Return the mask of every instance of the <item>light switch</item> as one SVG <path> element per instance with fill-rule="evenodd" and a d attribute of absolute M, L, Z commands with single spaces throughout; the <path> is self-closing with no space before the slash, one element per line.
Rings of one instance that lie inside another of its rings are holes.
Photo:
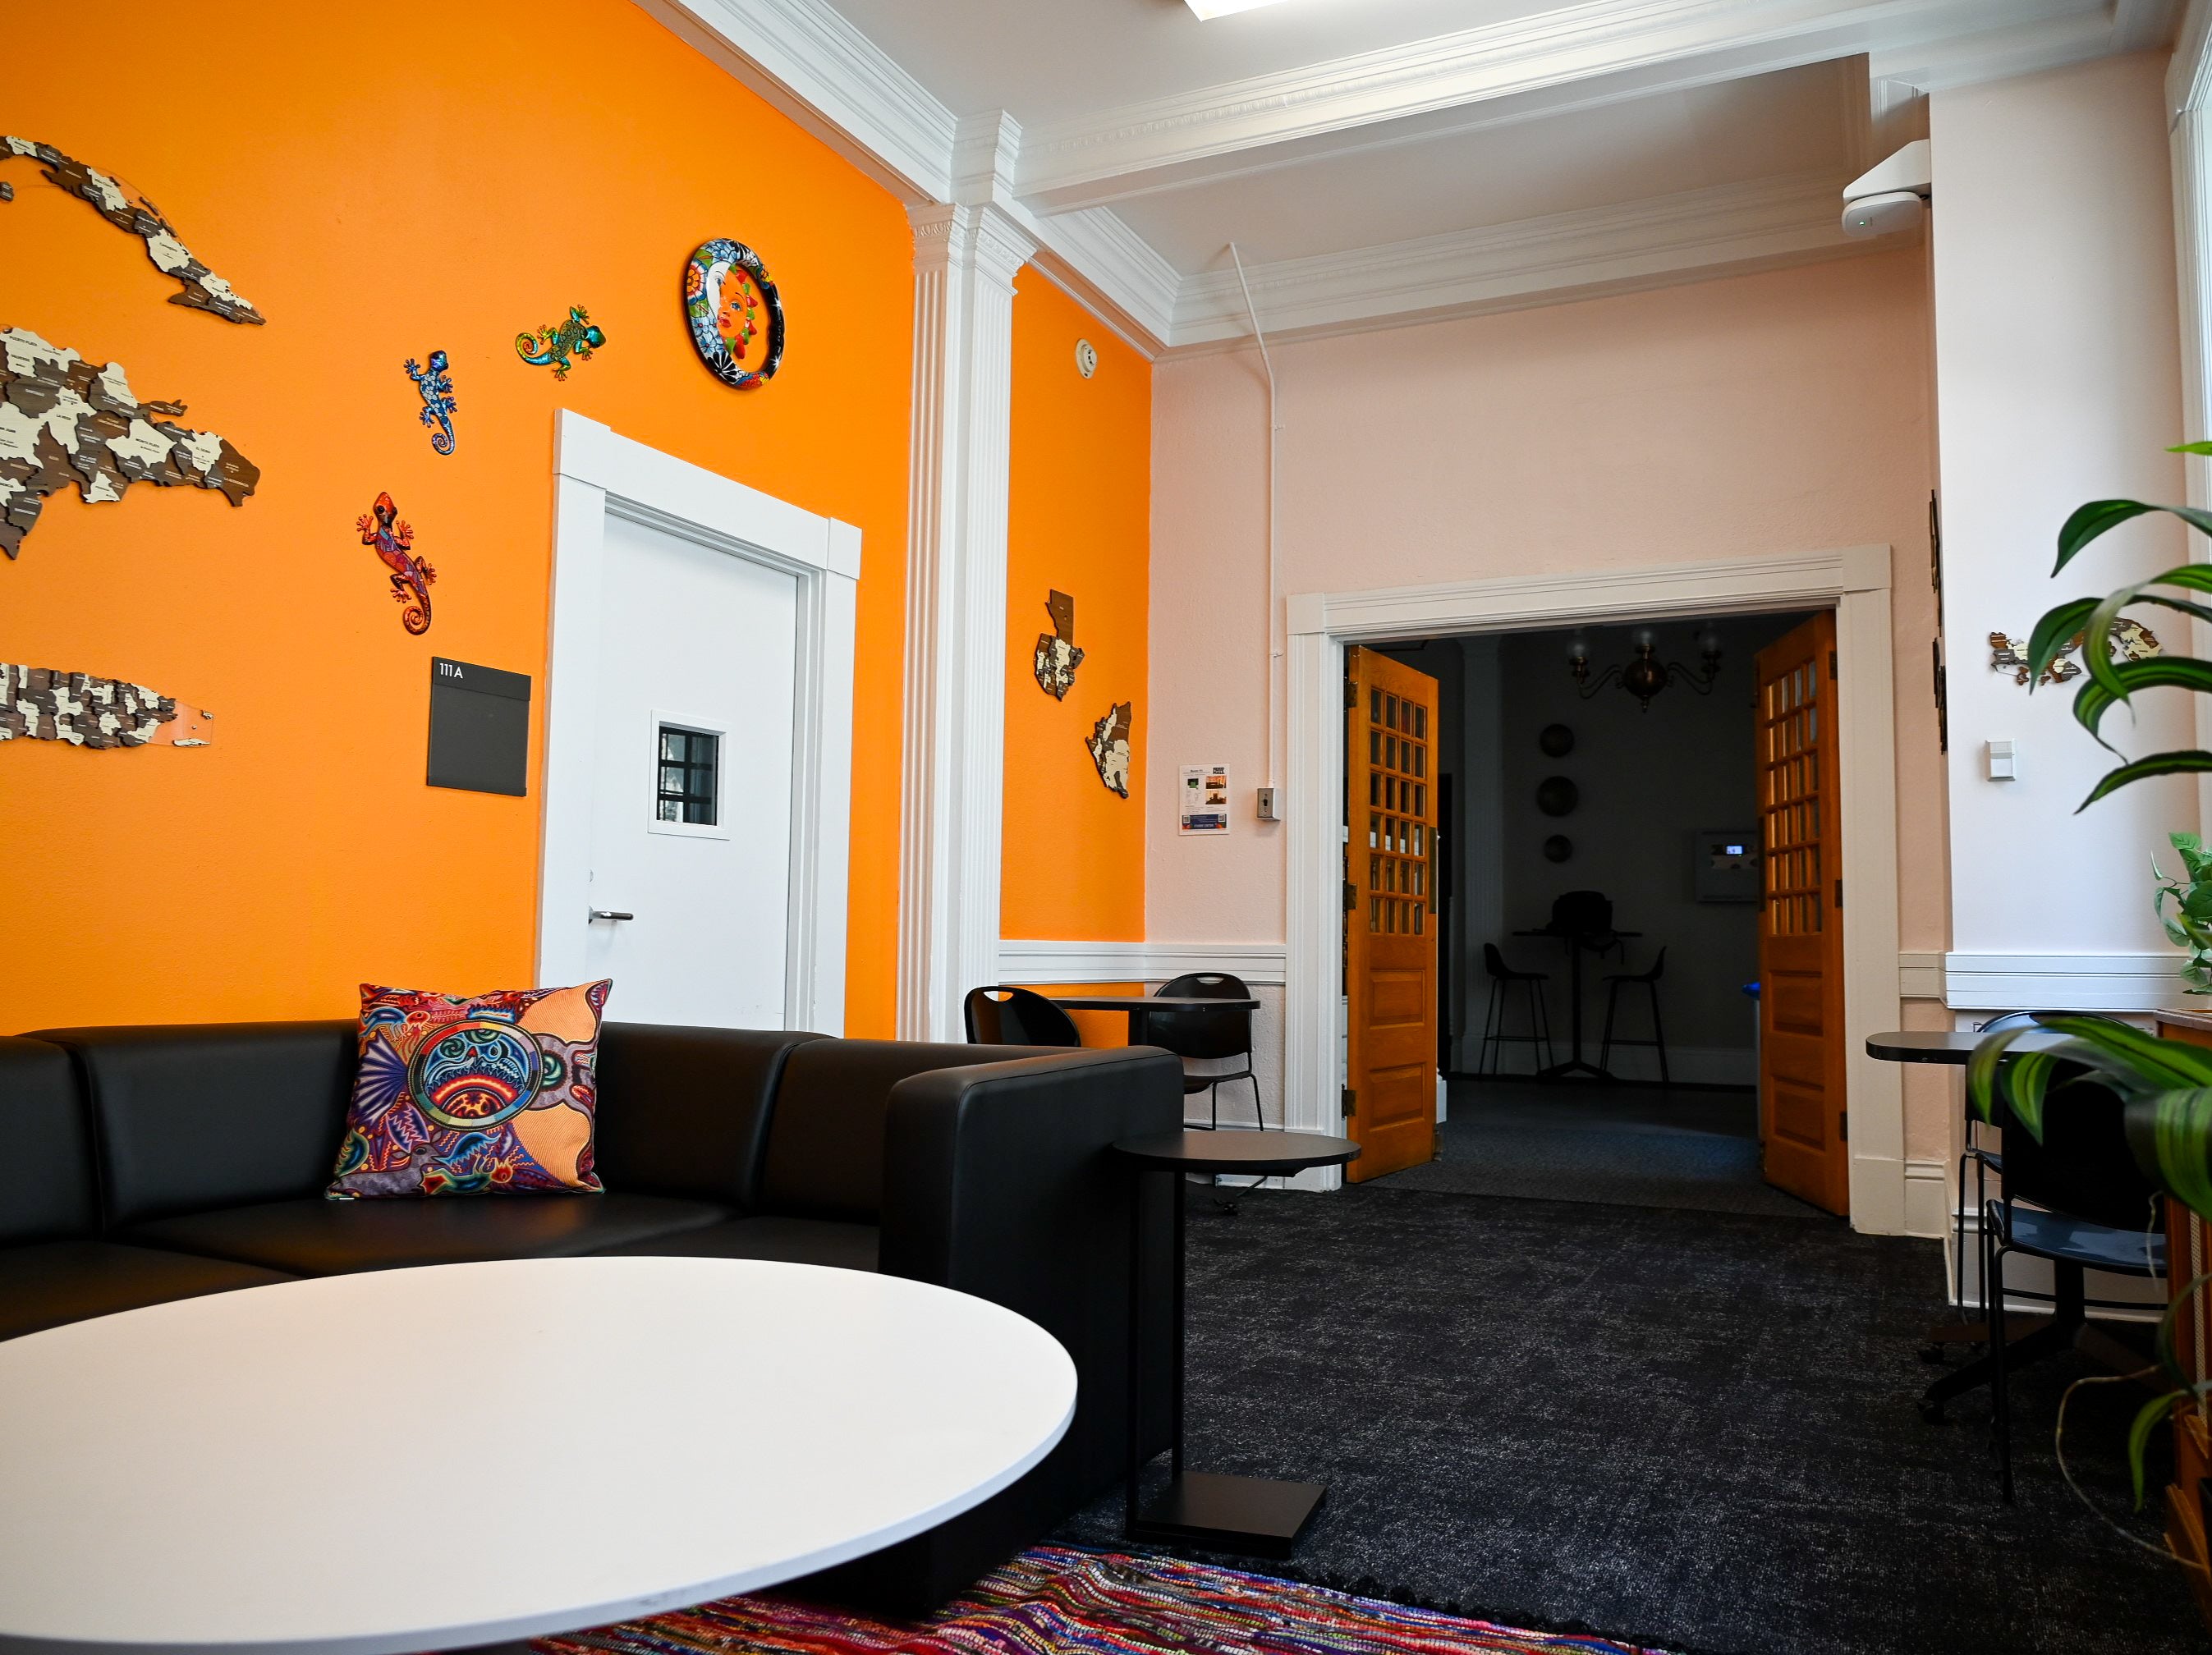
<path fill-rule="evenodd" d="M 1987 776 L 1991 780 L 2014 780 L 2018 777 L 2016 746 L 2013 739 L 1990 739 L 1987 744 Z"/>

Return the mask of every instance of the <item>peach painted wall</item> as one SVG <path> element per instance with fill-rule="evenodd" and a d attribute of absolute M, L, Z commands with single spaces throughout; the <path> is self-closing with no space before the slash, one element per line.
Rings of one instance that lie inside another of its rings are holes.
<path fill-rule="evenodd" d="M 264 470 L 258 494 L 234 511 L 213 493 L 136 486 L 116 505 L 55 496 L 15 563 L 0 565 L 0 658 L 141 680 L 217 712 L 216 746 L 96 754 L 29 740 L 0 747 L 1 894 L 13 966 L 0 979 L 0 1030 L 82 1022 L 329 1015 L 350 1012 L 362 979 L 457 991 L 517 985 L 532 973 L 538 803 L 424 785 L 428 658 L 441 654 L 531 673 L 543 708 L 555 409 L 571 407 L 630 436 L 862 530 L 848 1027 L 883 1034 L 892 1028 L 901 675 L 913 296 L 911 240 L 900 203 L 623 0 L 409 0 L 302 18 L 276 0 L 236 0 L 213 23 L 165 29 L 156 49 L 112 55 L 96 88 L 79 74 L 17 76 L 7 130 L 52 144 L 150 195 L 194 252 L 267 314 L 267 327 L 240 327 L 176 306 L 140 246 L 12 160 L 13 203 L 0 205 L 0 320 L 125 368 L 138 396 L 188 401 L 187 425 L 219 431 Z M 696 361 L 681 321 L 678 281 L 691 247 L 720 234 L 760 248 L 791 313 L 790 354 L 772 386 L 741 395 L 720 385 Z M 380 490 L 391 492 L 439 575 L 428 635 L 403 634 L 382 568 L 353 530 Z M 609 343 L 564 384 L 516 360 L 513 338 L 586 304 Z M 461 438 L 453 458 L 431 453 L 403 359 L 452 354 Z M 11 17 L 9 48 L 23 62 L 75 62 L 86 42 L 82 17 L 50 8 Z"/>
<path fill-rule="evenodd" d="M 1562 306 L 1276 347 L 1280 391 L 1280 590 L 1286 594 L 1691 561 L 1885 542 L 1893 549 L 1902 947 L 1938 951 L 1946 945 L 1942 773 L 1928 677 L 1935 606 L 1928 579 L 1927 504 L 1932 480 L 1927 282 L 1919 245 L 1838 261 Z M 1156 371 L 1152 637 L 1153 767 L 1147 906 L 1153 940 L 1280 942 L 1283 937 L 1283 829 L 1251 821 L 1251 788 L 1264 779 L 1267 741 L 1266 393 L 1256 353 L 1247 349 L 1161 363 Z M 1218 841 L 1178 839 L 1166 809 L 1172 767 L 1222 753 L 1237 769 L 1237 832 Z"/>
<path fill-rule="evenodd" d="M 1087 941 L 1140 941 L 1145 935 L 1146 756 L 1154 709 L 1147 682 L 1152 366 L 1036 270 L 1022 271 L 1014 303 L 1001 933 L 1005 937 Z M 1085 654 L 1066 700 L 1056 700 L 1038 687 L 1032 668 L 1036 639 L 1053 627 L 1044 605 L 1053 589 L 1076 598 L 1075 643 Z M 1132 703 L 1132 772 L 1127 800 L 1103 786 L 1085 743 L 1097 719 L 1120 700 Z M 1078 340 L 1091 340 L 1100 358 L 1093 378 L 1082 379 L 1076 362 Z"/>

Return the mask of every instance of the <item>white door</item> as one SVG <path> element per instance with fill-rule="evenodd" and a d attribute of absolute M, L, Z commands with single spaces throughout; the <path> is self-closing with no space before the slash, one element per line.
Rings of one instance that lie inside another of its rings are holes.
<path fill-rule="evenodd" d="M 761 1028 L 787 1026 L 795 708 L 800 597 L 798 575 L 610 512 L 605 524 L 591 804 L 589 913 L 574 914 L 585 931 L 585 974 L 616 981 L 610 1015 L 625 1021 Z"/>

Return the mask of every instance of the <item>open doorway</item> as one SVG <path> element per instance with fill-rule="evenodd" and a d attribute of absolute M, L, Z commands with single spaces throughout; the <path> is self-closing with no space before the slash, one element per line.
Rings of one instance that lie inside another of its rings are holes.
<path fill-rule="evenodd" d="M 1437 1032 L 1445 1093 L 1434 1160 L 1392 1175 L 1391 1185 L 1480 1194 L 1815 1217 L 1848 1204 L 1841 1155 L 1822 1144 L 1817 1178 L 1807 1174 L 1802 1126 L 1826 1106 L 1799 1109 L 1802 1092 L 1820 1092 L 1840 1031 L 1817 996 L 1840 1000 L 1839 954 L 1818 832 L 1838 821 L 1832 720 L 1832 614 L 1798 610 L 1638 625 L 1545 628 L 1382 644 L 1375 652 L 1436 681 L 1436 792 L 1453 803 L 1436 821 Z M 1790 979 L 1778 1037 L 1769 1005 L 1767 1097 L 1761 1097 L 1762 959 L 1814 949 L 1814 1029 L 1802 1038 L 1802 973 Z M 1763 903 L 1770 861 L 1761 846 L 1779 833 L 1774 870 L 1789 897 Z M 1819 739 L 1825 714 L 1829 764 L 1820 769 Z M 1801 670 L 1817 656 L 1821 684 Z"/>

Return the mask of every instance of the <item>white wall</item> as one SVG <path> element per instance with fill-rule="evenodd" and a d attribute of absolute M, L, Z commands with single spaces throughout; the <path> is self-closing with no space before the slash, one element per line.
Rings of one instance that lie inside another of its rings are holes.
<path fill-rule="evenodd" d="M 2170 518 L 2138 521 L 2100 540 L 2057 580 L 2050 579 L 2057 527 L 2083 501 L 2113 495 L 2178 501 L 2185 488 L 2181 462 L 2164 452 L 2184 431 L 2162 58 L 2142 55 L 1934 95 L 1932 100 L 1934 300 L 1951 739 L 1948 765 L 1954 976 L 1961 956 L 2162 954 L 2166 947 L 2151 913 L 2148 862 L 2169 830 L 2197 826 L 2194 790 L 2182 780 L 2139 784 L 2075 815 L 2075 807 L 2113 760 L 2071 721 L 2069 690 L 2028 693 L 1990 669 L 1986 635 L 1998 630 L 2025 640 L 2040 612 L 2063 597 L 2105 591 L 2196 555 Z M 2148 700 L 2133 727 L 2124 712 L 2108 716 L 2107 731 L 2130 755 L 2195 744 L 2189 698 L 2166 693 Z M 2020 743 L 2020 780 L 1985 779 L 1985 743 L 1994 737 Z M 2172 646 L 2186 647 L 2185 628 L 2154 623 Z"/>

